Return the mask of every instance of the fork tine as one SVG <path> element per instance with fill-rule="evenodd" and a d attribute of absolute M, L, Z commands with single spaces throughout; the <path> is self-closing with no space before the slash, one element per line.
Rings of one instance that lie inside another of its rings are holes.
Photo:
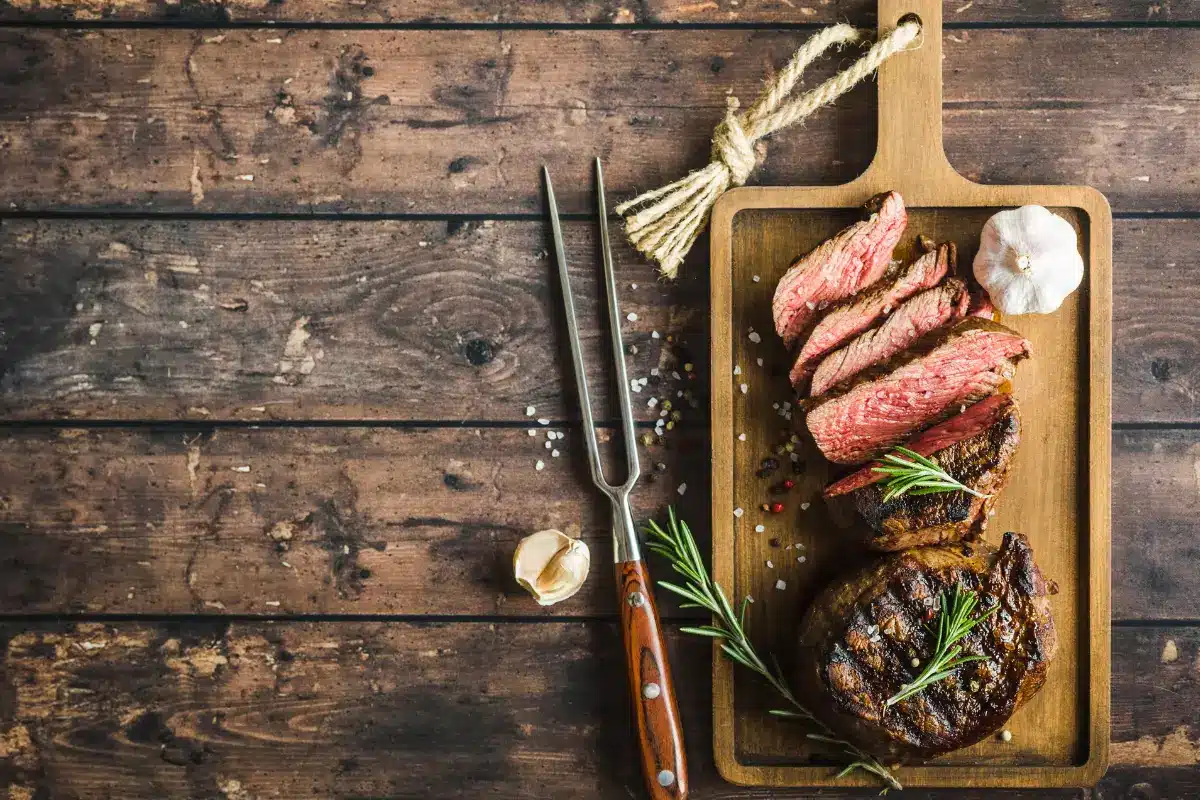
<path fill-rule="evenodd" d="M 612 345 L 615 363 L 628 474 L 623 488 L 631 489 L 640 475 L 640 468 L 630 395 L 630 388 L 624 356 L 620 314 L 616 290 L 616 281 L 608 229 L 608 223 L 602 165 L 600 158 L 596 156 L 595 163 L 599 225 L 599 233 L 612 340 Z"/>
<path fill-rule="evenodd" d="M 595 430 L 576 313 L 570 283 L 558 210 L 550 176 L 547 168 L 543 165 L 542 171 L 547 195 L 555 251 L 564 305 L 576 383 L 583 420 L 583 428 L 589 454 L 589 464 L 593 480 L 600 489 L 607 491 L 611 489 L 604 477 Z"/>

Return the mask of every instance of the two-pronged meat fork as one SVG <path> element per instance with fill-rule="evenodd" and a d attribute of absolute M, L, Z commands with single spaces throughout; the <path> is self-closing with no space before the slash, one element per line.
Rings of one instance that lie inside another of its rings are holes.
<path fill-rule="evenodd" d="M 548 170 L 542 167 L 576 380 L 593 482 L 611 501 L 616 572 L 627 665 L 645 777 L 651 798 L 686 798 L 688 793 L 685 756 L 681 724 L 664 642 L 647 566 L 643 559 L 628 497 L 641 474 L 630 397 L 630 385 L 626 370 L 614 271 L 608 232 L 606 206 L 601 161 L 595 160 L 600 244 L 612 338 L 627 464 L 627 478 L 622 485 L 614 485 L 605 480 L 597 441 L 575 307 L 570 284 L 558 211 Z"/>

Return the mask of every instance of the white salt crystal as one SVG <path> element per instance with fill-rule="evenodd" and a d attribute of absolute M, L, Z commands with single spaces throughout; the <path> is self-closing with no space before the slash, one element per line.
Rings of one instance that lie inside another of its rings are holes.
<path fill-rule="evenodd" d="M 742 383 L 739 388 L 742 394 L 747 394 L 748 390 L 748 384 L 744 383 Z"/>
<path fill-rule="evenodd" d="M 660 335 L 658 331 L 654 330 L 651 334 L 651 338 L 655 339 L 659 339 Z"/>
<path fill-rule="evenodd" d="M 811 504 L 808 502 L 804 502 L 800 504 L 800 508 L 803 512 L 804 511 L 808 510 Z"/>
<path fill-rule="evenodd" d="M 744 515 L 744 510 L 740 507 L 736 507 L 733 511 L 735 518 L 740 518 Z"/>
<path fill-rule="evenodd" d="M 764 362 L 763 357 L 762 359 L 761 357 L 756 359 L 758 367 L 759 366 L 763 366 Z"/>
<path fill-rule="evenodd" d="M 677 489 L 677 493 L 682 496 L 686 493 L 687 487 L 687 483 L 681 483 Z"/>
<path fill-rule="evenodd" d="M 541 471 L 544 469 L 545 465 L 542 460 L 538 460 L 535 464 L 535 468 L 537 471 Z"/>
<path fill-rule="evenodd" d="M 737 437 L 739 441 L 746 441 L 746 437 L 747 438 L 745 433 L 740 433 Z"/>
<path fill-rule="evenodd" d="M 760 282 L 760 276 L 758 275 L 753 275 L 752 277 L 752 281 L 756 283 Z"/>
<path fill-rule="evenodd" d="M 786 589 L 787 585 L 785 580 L 777 580 L 775 586 L 776 589 L 781 591 Z"/>
<path fill-rule="evenodd" d="M 766 561 L 766 566 L 771 569 L 775 568 L 774 567 L 773 561 L 769 560 Z"/>
<path fill-rule="evenodd" d="M 748 337 L 752 343 L 757 344 L 761 342 L 761 335 L 756 332 L 751 332 Z"/>
<path fill-rule="evenodd" d="M 550 420 L 547 418 L 538 418 L 537 421 L 539 425 L 545 426 L 550 424 Z"/>
<path fill-rule="evenodd" d="M 531 405 L 526 407 L 525 412 L 526 416 L 530 417 L 534 416 L 535 412 L 535 407 Z"/>
<path fill-rule="evenodd" d="M 765 526 L 761 524 L 759 524 L 755 526 L 755 532 L 760 533 L 765 531 Z"/>
<path fill-rule="evenodd" d="M 638 315 L 634 312 L 630 312 L 627 316 L 628 321 L 632 322 L 636 322 L 638 319 Z"/>
<path fill-rule="evenodd" d="M 733 374 L 736 376 L 741 374 L 741 369 L 739 365 L 735 365 L 733 369 Z"/>

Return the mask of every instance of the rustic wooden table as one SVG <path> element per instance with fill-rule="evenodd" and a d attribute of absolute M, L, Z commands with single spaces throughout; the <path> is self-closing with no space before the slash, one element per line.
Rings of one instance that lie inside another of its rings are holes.
<path fill-rule="evenodd" d="M 638 797 L 642 786 L 630 744 L 605 508 L 588 484 L 567 381 L 536 167 L 547 162 L 556 176 L 580 293 L 594 307 L 594 237 L 587 219 L 590 156 L 605 158 L 611 196 L 621 199 L 700 165 L 729 91 L 746 101 L 813 27 L 838 19 L 872 23 L 868 0 L 507 2 L 503 0 L 13 0 L 0 4 L 0 414 L 0 784 L 7 798 Z M 989 183 L 1092 183 L 1108 195 L 1115 211 L 1113 768 L 1095 791 L 1024 792 L 1019 797 L 1197 797 L 1200 789 L 1200 578 L 1194 520 L 1200 504 L 1196 238 L 1200 235 L 1200 2 L 948 0 L 945 51 L 947 153 L 964 175 Z M 636 495 L 640 514 L 659 512 L 687 480 L 684 514 L 705 518 L 706 247 L 697 248 L 679 283 L 667 285 L 621 243 L 616 247 L 636 376 L 691 347 L 699 405 L 649 458 L 668 470 Z M 873 90 L 868 86 L 772 143 L 759 183 L 837 183 L 858 174 L 875 148 Z M 543 611 L 511 584 L 508 561 L 519 536 L 549 525 L 582 533 L 598 568 L 575 600 Z M 668 633 L 686 721 L 695 797 L 806 797 L 806 792 L 748 792 L 723 783 L 712 768 L 708 645 L 678 633 L 682 612 L 667 603 Z M 566 434 L 554 459 L 524 413 L 528 404 Z"/>

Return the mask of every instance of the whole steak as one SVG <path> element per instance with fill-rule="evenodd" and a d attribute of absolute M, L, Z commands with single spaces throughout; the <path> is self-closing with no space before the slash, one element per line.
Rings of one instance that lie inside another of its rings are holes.
<path fill-rule="evenodd" d="M 974 744 L 1000 729 L 1015 711 L 1041 689 L 1058 644 L 1050 609 L 1048 585 L 1035 563 L 1026 537 L 1007 532 L 999 548 L 978 544 L 917 548 L 887 556 L 847 580 L 838 580 L 815 599 L 800 627 L 795 686 L 803 703 L 839 733 L 881 758 L 928 758 Z M 960 641 L 964 654 L 985 655 L 985 660 L 964 664 L 947 677 L 888 708 L 885 702 L 915 677 L 934 652 L 940 599 L 957 585 L 978 592 L 980 611 L 1000 605 Z"/>

